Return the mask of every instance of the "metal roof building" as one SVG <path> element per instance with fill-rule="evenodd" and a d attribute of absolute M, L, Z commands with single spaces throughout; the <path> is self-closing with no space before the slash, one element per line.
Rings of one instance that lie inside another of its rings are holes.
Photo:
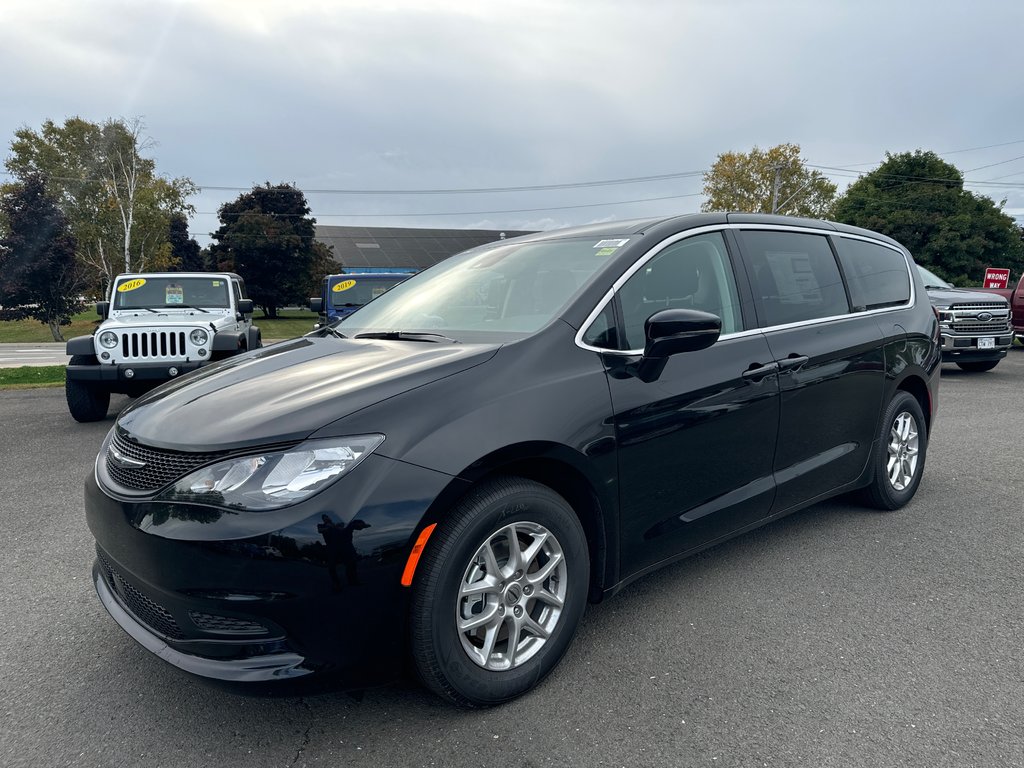
<path fill-rule="evenodd" d="M 474 247 L 501 239 L 502 233 L 507 238 L 531 233 L 517 231 L 417 228 L 331 226 L 316 225 L 316 239 L 332 247 L 334 257 L 343 265 L 343 269 L 416 270 L 425 269 L 454 254 Z"/>

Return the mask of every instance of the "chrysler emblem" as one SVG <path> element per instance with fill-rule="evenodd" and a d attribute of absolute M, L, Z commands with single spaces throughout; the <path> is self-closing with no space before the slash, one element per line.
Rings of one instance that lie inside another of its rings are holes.
<path fill-rule="evenodd" d="M 993 319 L 993 315 L 988 312 L 982 312 L 977 315 L 977 320 L 980 322 L 988 322 Z"/>
<path fill-rule="evenodd" d="M 108 455 L 110 460 L 119 467 L 123 469 L 140 469 L 146 466 L 146 462 L 136 460 L 125 455 L 120 452 L 112 445 L 108 449 Z"/>

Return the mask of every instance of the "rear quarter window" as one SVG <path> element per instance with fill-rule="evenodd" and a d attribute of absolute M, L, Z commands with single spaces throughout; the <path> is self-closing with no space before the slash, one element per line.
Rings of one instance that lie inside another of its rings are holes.
<path fill-rule="evenodd" d="M 904 304 L 910 301 L 910 277 L 905 257 L 902 253 L 879 244 L 855 239 L 836 237 L 834 241 L 847 282 L 854 310 L 867 310 Z"/>

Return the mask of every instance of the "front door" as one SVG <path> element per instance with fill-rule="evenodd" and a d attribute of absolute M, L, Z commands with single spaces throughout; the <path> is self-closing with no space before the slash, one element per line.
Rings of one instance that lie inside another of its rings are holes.
<path fill-rule="evenodd" d="M 624 577 L 756 523 L 769 513 L 774 494 L 772 470 L 779 418 L 778 377 L 768 343 L 759 331 L 745 329 L 733 267 L 721 232 L 710 232 L 681 239 L 666 246 L 620 288 L 617 298 L 625 340 L 619 347 L 637 351 L 644 346 L 644 320 L 664 308 L 689 308 L 712 312 L 723 319 L 723 335 L 711 348 L 670 357 L 659 379 L 645 383 L 613 363 L 608 372 L 618 446 L 620 488 L 621 566 Z"/>

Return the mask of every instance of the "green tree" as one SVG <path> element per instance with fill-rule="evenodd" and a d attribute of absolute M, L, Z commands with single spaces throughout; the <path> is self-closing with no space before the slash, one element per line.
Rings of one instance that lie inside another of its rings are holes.
<path fill-rule="evenodd" d="M 189 235 L 188 226 L 188 220 L 185 214 L 181 212 L 174 212 L 171 217 L 169 228 L 169 240 L 171 251 L 171 258 L 176 268 L 185 272 L 204 271 L 205 265 L 200 246 L 197 241 Z"/>
<path fill-rule="evenodd" d="M 46 177 L 48 190 L 69 221 L 78 244 L 78 259 L 89 268 L 101 286 L 109 282 L 116 273 L 164 266 L 169 256 L 167 247 L 170 217 L 175 212 L 192 212 L 187 200 L 197 190 L 188 178 L 168 179 L 156 175 L 154 159 L 142 156 L 156 145 L 145 135 L 142 120 L 108 120 L 100 125 L 74 116 L 60 125 L 48 120 L 38 132 L 27 127 L 16 131 L 5 166 L 21 180 L 34 172 Z"/>
<path fill-rule="evenodd" d="M 315 246 L 315 219 L 311 217 L 304 194 L 294 186 L 286 184 L 272 185 L 268 182 L 221 206 L 218 213 L 221 225 L 213 235 L 215 241 L 210 254 L 220 269 L 233 269 L 245 279 L 248 293 L 256 305 L 262 308 L 266 317 L 275 318 L 280 307 L 293 303 L 304 303 L 317 261 L 317 250 Z"/>
<path fill-rule="evenodd" d="M 821 218 L 830 216 L 837 187 L 819 172 L 808 169 L 800 157 L 800 146 L 795 144 L 781 144 L 763 151 L 755 146 L 749 153 L 727 152 L 720 155 L 709 171 L 703 175 L 703 192 L 707 199 L 702 206 L 702 211 L 736 211 L 770 213 Z"/>
<path fill-rule="evenodd" d="M 963 189 L 963 176 L 958 169 L 931 151 L 918 151 L 888 155 L 881 165 L 853 183 L 836 203 L 835 216 L 838 221 L 879 231 L 892 237 L 908 248 L 918 262 L 955 284 L 981 284 L 986 266 L 1007 267 L 1017 274 L 1024 268 L 1024 244 L 1014 220 L 989 198 Z"/>
<path fill-rule="evenodd" d="M 78 299 L 81 282 L 75 256 L 76 244 L 67 219 L 47 193 L 44 179 L 39 174 L 30 174 L 19 184 L 7 185 L 0 200 L 0 210 L 5 222 L 5 235 L 0 241 L 0 303 L 6 307 L 5 315 L 12 319 L 32 317 L 49 326 L 54 341 L 64 341 L 60 327 L 71 323 L 71 315 L 81 310 L 82 304 Z"/>

